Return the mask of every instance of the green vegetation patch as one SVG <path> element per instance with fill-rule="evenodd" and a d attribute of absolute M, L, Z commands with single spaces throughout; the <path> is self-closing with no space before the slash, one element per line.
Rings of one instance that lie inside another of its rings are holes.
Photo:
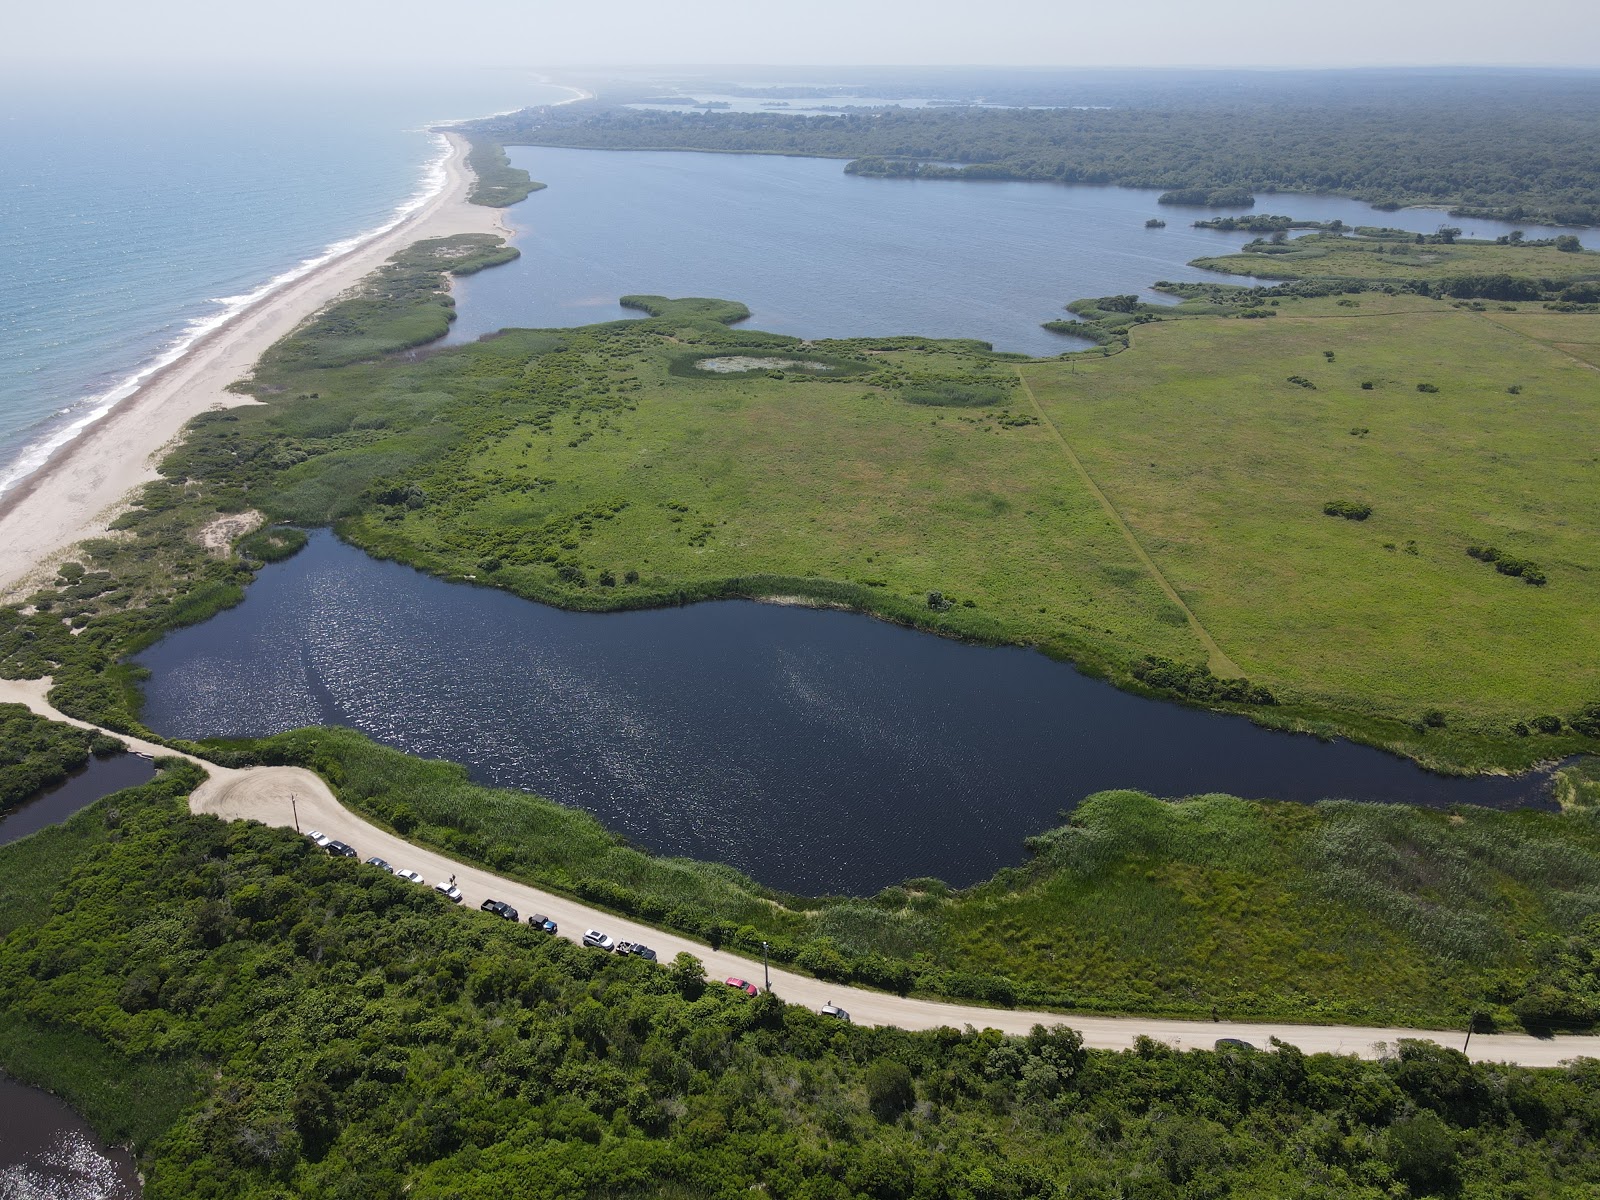
<path fill-rule="evenodd" d="M 122 747 L 117 741 L 96 732 L 45 720 L 19 704 L 0 704 L 0 814 L 40 791 L 60 782 L 87 762 L 92 754 L 105 755 L 118 752 Z"/>
<path fill-rule="evenodd" d="M 1600 416 L 1591 366 L 1496 319 L 1416 296 L 1366 293 L 1354 310 L 1329 299 L 1281 298 L 1274 322 L 1171 320 L 1140 326 L 1131 353 L 1020 368 L 1040 405 L 1111 504 L 1216 642 L 1281 704 L 1262 718 L 1322 730 L 1331 710 L 1337 726 L 1429 762 L 1460 767 L 1535 761 L 1587 746 L 1516 737 L 1515 726 L 1545 712 L 1572 713 L 1600 697 L 1600 672 L 1572 647 L 1600 644 L 1600 604 L 1562 594 L 1600 568 L 1592 426 Z M 1510 588 L 1461 552 L 1490 538 L 1503 553 L 1539 564 L 1548 588 Z M 1330 496 L 1372 507 L 1368 519 L 1348 525 L 1321 516 Z M 1447 728 L 1417 731 L 1408 715 L 1436 709 L 1450 715 Z M 1599 317 L 1574 314 L 1552 318 L 1577 341 Z M 1315 384 L 1313 389 L 1283 386 L 1290 372 Z M 1416 391 L 1418 376 L 1436 382 L 1437 396 Z"/>
<path fill-rule="evenodd" d="M 1086 1052 L 1076 1034 L 1058 1027 L 1011 1039 L 992 1032 L 863 1028 L 708 982 L 691 956 L 663 966 L 601 953 L 475 912 L 357 862 L 329 858 L 290 831 L 189 815 L 177 787 L 158 782 L 92 812 L 107 836 L 75 856 L 52 905 L 12 928 L 0 947 L 0 1063 L 78 1104 L 105 1136 L 134 1139 L 148 1200 L 201 1196 L 627 1196 L 747 1197 L 754 1190 L 783 1200 L 1115 1194 L 1284 1196 L 1311 1177 L 1339 1194 L 1377 1197 L 1468 1182 L 1490 1193 L 1579 1191 L 1600 1181 L 1587 1147 L 1600 1130 L 1591 1063 L 1545 1072 L 1470 1063 L 1456 1051 L 1410 1042 L 1382 1062 L 1313 1055 L 1274 1045 L 1180 1052 L 1142 1038 L 1130 1053 Z M 30 876 L 37 837 L 0 851 L 0 880 Z"/>
<path fill-rule="evenodd" d="M 334 303 L 266 352 L 256 370 L 305 370 L 338 366 L 425 344 L 443 336 L 456 315 L 445 276 L 468 274 L 515 259 L 520 252 L 492 234 L 466 234 L 417 242 L 391 257 L 383 267 L 363 281 L 354 294 Z"/>
<path fill-rule="evenodd" d="M 844 169 L 861 176 L 959 180 L 1003 179 L 1159 188 L 1242 205 L 1251 193 L 1283 191 L 1351 195 L 1391 209 L 1410 204 L 1457 205 L 1466 216 L 1561 224 L 1600 224 L 1600 127 L 1592 82 L 1580 73 L 1470 74 L 1448 79 L 1433 71 L 1373 78 L 1361 75 L 1302 80 L 1225 75 L 1208 81 L 1076 79 L 1069 83 L 1030 81 L 1010 108 L 981 104 L 864 110 L 796 119 L 781 113 L 672 113 L 586 105 L 485 118 L 471 128 L 506 143 L 640 150 L 695 150 L 837 157 L 853 160 Z"/>
<path fill-rule="evenodd" d="M 289 526 L 269 526 L 255 531 L 238 540 L 235 550 L 241 557 L 260 561 L 264 563 L 281 561 L 298 552 L 307 543 L 307 535 L 304 530 Z"/>
<path fill-rule="evenodd" d="M 1192 265 L 1223 272 L 1272 279 L 1317 279 L 1430 284 L 1434 292 L 1460 298 L 1483 298 L 1508 301 L 1554 299 L 1571 285 L 1600 275 L 1600 252 L 1563 250 L 1550 242 L 1507 244 L 1484 241 L 1441 240 L 1435 235 L 1388 236 L 1386 231 L 1373 230 L 1370 237 L 1339 232 L 1312 233 L 1286 242 L 1257 241 L 1235 254 L 1196 259 Z"/>
<path fill-rule="evenodd" d="M 522 201 L 529 195 L 546 187 L 544 183 L 532 180 L 527 171 L 512 166 L 502 146 L 489 140 L 474 138 L 466 163 L 475 176 L 468 198 L 470 203 L 483 206 L 502 208 Z"/>
<path fill-rule="evenodd" d="M 900 391 L 900 397 L 910 403 L 935 407 L 988 407 L 998 405 L 1011 399 L 1009 390 L 994 384 L 950 382 L 934 384 L 909 385 Z"/>
<path fill-rule="evenodd" d="M 1172 803 L 1129 791 L 1098 794 L 1079 805 L 1069 823 L 1029 841 L 1030 861 L 962 892 L 930 879 L 907 881 L 868 899 L 809 899 L 771 891 L 724 866 L 653 857 L 621 842 L 587 815 L 532 795 L 474 785 L 460 766 L 414 759 L 347 730 L 311 730 L 228 746 L 245 760 L 307 765 L 336 783 L 344 803 L 409 838 L 513 876 L 750 955 L 763 952 L 823 978 L 1000 1004 L 1119 1011 L 1457 1027 L 1476 1011 L 1500 1023 L 1590 1025 L 1587 992 L 1600 983 L 1579 973 L 1560 985 L 1544 982 L 1568 940 L 1600 937 L 1600 825 L 1594 815 L 1462 809 L 1449 813 L 1385 805 L 1259 803 L 1219 795 Z"/>

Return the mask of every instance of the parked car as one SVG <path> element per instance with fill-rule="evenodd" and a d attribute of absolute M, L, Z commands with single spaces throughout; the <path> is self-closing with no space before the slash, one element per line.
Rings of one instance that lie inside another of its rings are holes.
<path fill-rule="evenodd" d="M 645 945 L 635 943 L 631 952 L 633 956 L 638 957 L 650 962 L 654 962 L 658 960 L 657 952 L 651 948 Z"/>
<path fill-rule="evenodd" d="M 395 869 L 386 861 L 377 856 L 373 856 L 365 860 L 367 865 L 372 865 L 391 874 L 395 874 Z"/>
<path fill-rule="evenodd" d="M 312 830 L 307 832 L 305 836 L 320 848 L 325 848 L 332 839 L 327 835 L 317 830 Z"/>
<path fill-rule="evenodd" d="M 434 885 L 434 890 L 454 902 L 460 903 L 463 898 L 463 894 L 451 878 L 451 880 L 441 881 Z"/>
<path fill-rule="evenodd" d="M 558 928 L 557 923 L 543 914 L 532 914 L 527 919 L 528 925 L 533 928 L 551 934 L 555 934 Z"/>
<path fill-rule="evenodd" d="M 425 880 L 418 872 L 408 869 L 394 871 L 394 873 L 397 877 L 418 884 L 424 884 Z"/>
<path fill-rule="evenodd" d="M 335 857 L 352 858 L 358 857 L 357 851 L 341 841 L 331 839 L 324 847 L 328 854 Z"/>
<path fill-rule="evenodd" d="M 620 940 L 616 943 L 615 952 L 621 955 L 629 955 L 633 953 L 635 949 L 635 943 L 625 940 Z"/>
<path fill-rule="evenodd" d="M 819 1011 L 821 1015 L 834 1018 L 849 1023 L 851 1020 L 850 1014 L 845 1010 L 836 1006 L 829 1002 L 822 1007 Z"/>
<path fill-rule="evenodd" d="M 1242 1039 L 1230 1037 L 1226 1037 L 1216 1040 L 1213 1048 L 1218 1051 L 1231 1049 L 1236 1050 L 1253 1050 L 1257 1048 L 1251 1043 Z"/>
<path fill-rule="evenodd" d="M 726 985 L 742 991 L 752 997 L 759 995 L 759 990 L 756 986 L 741 978 L 735 977 L 728 977 L 725 981 Z"/>
<path fill-rule="evenodd" d="M 488 912 L 507 920 L 515 922 L 520 918 L 516 909 L 504 902 L 493 899 L 486 899 L 480 906 L 481 911 Z"/>
<path fill-rule="evenodd" d="M 581 941 L 584 946 L 610 951 L 614 949 L 615 943 L 611 937 L 597 930 L 589 929 L 582 936 Z"/>

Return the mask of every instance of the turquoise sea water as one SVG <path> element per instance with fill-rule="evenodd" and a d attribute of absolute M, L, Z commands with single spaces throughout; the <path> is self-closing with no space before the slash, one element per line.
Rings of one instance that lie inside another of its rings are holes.
<path fill-rule="evenodd" d="M 564 99 L 572 93 L 523 72 L 450 77 L 424 75 L 329 82 L 320 79 L 0 80 L 0 492 L 146 371 L 168 359 L 231 306 L 345 241 L 382 226 L 425 189 L 440 146 L 424 125 Z"/>

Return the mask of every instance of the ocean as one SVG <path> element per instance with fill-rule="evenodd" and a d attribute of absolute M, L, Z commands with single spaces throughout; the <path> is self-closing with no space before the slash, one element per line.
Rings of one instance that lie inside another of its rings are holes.
<path fill-rule="evenodd" d="M 573 93 L 530 72 L 477 72 L 457 77 L 419 71 L 364 79 L 105 78 L 0 80 L 0 495 L 135 386 L 243 304 L 392 222 L 439 185 L 442 142 L 425 125 L 566 99 Z"/>

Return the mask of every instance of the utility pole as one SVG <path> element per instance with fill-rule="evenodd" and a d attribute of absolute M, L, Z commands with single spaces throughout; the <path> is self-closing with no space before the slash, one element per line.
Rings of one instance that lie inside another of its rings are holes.
<path fill-rule="evenodd" d="M 769 945 L 767 941 L 763 941 L 763 962 L 765 990 L 771 993 L 770 974 L 768 959 L 768 951 Z"/>
<path fill-rule="evenodd" d="M 291 805 L 296 833 L 300 832 L 298 821 L 296 795 L 291 793 Z"/>

